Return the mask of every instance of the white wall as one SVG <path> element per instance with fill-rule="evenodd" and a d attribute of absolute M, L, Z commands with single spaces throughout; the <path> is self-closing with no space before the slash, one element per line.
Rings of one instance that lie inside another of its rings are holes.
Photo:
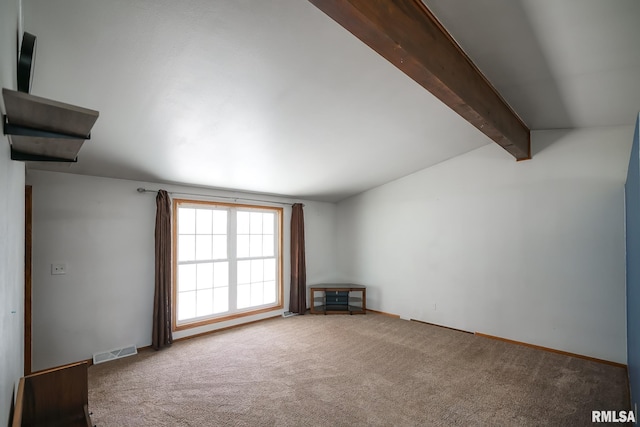
<path fill-rule="evenodd" d="M 8 425 L 11 406 L 17 381 L 23 375 L 24 347 L 23 343 L 24 329 L 24 193 L 25 175 L 23 163 L 10 160 L 10 148 L 8 139 L 0 133 L 0 341 L 0 425 Z M 16 63 L 18 31 L 19 5 L 18 0 L 0 1 L 0 85 L 5 88 L 15 89 L 17 84 L 16 75 Z M 4 104 L 0 103 L 1 113 L 5 113 Z"/>
<path fill-rule="evenodd" d="M 532 132 L 533 160 L 517 163 L 497 145 L 486 146 L 339 203 L 337 216 L 338 268 L 344 278 L 367 285 L 368 307 L 410 318 L 470 331 L 474 331 L 626 364 L 624 194 L 624 185 L 633 132 L 631 127 Z"/>
<path fill-rule="evenodd" d="M 52 172 L 29 171 L 27 180 L 33 187 L 34 218 L 33 229 L 33 369 L 41 369 L 90 358 L 93 353 L 131 344 L 141 347 L 150 345 L 151 340 L 154 282 L 154 253 L 155 193 L 140 194 L 135 190 L 139 187 L 156 190 L 162 188 L 172 192 L 227 195 L 234 194 L 194 188 L 129 181 Z M 308 282 L 328 280 L 335 269 L 333 246 L 335 205 L 305 201 L 305 220 L 307 240 Z M 288 306 L 290 272 L 288 259 L 290 207 L 286 207 L 284 220 L 285 286 L 285 310 Z M 274 315 L 272 312 L 173 334 L 175 338 Z M 51 275 L 50 270 L 53 263 L 64 263 L 68 267 L 65 275 Z M 269 197 L 243 194 L 248 197 L 288 202 L 294 201 Z"/>
<path fill-rule="evenodd" d="M 517 163 L 499 147 L 490 145 L 336 204 L 305 201 L 308 283 L 345 279 L 369 285 L 368 307 L 411 318 L 624 363 L 626 359 L 625 328 L 624 228 L 623 191 L 633 128 L 621 128 L 533 132 L 534 160 Z M 95 352 L 131 343 L 141 346 L 150 345 L 153 286 L 153 232 L 155 213 L 155 194 L 138 194 L 136 187 L 208 194 L 228 194 L 200 189 L 31 170 L 27 178 L 34 190 L 34 345 L 33 368 L 40 369 L 89 358 Z M 50 274 L 51 263 L 67 263 L 67 275 L 54 277 Z M 285 210 L 285 254 L 289 249 L 288 224 L 290 209 Z M 285 268 L 285 309 L 288 305 L 288 262 Z M 234 324 L 227 322 L 207 327 L 211 329 Z"/>

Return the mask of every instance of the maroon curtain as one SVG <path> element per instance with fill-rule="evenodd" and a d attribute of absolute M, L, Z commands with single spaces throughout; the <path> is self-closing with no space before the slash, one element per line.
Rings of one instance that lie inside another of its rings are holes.
<path fill-rule="evenodd" d="M 155 248 L 155 287 L 153 321 L 152 342 L 152 347 L 156 350 L 171 345 L 172 341 L 171 308 L 171 202 L 167 191 L 159 189 L 156 199 Z"/>
<path fill-rule="evenodd" d="M 298 203 L 293 205 L 292 209 L 291 228 L 291 274 L 290 297 L 289 311 L 295 313 L 304 314 L 306 310 L 306 275 L 305 252 L 304 225 L 303 205 Z"/>

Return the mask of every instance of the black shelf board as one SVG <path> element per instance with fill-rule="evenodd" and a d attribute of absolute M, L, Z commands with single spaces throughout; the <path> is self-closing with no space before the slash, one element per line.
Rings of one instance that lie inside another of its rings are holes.
<path fill-rule="evenodd" d="M 365 312 L 361 306 L 345 305 L 314 305 L 314 310 L 320 313 L 363 313 Z"/>

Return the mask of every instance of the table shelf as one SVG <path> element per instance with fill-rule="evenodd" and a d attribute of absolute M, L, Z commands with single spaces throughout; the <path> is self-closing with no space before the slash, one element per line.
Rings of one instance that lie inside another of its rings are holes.
<path fill-rule="evenodd" d="M 310 286 L 311 305 L 310 312 L 313 314 L 366 314 L 366 287 L 362 285 L 334 283 L 328 284 L 319 284 Z"/>

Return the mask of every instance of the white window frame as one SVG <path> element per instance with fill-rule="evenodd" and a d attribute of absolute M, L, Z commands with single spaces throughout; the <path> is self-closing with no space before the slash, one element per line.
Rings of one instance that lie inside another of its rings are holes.
<path fill-rule="evenodd" d="M 186 199 L 173 199 L 173 228 L 172 251 L 173 256 L 172 275 L 172 321 L 173 331 L 179 331 L 241 317 L 249 316 L 271 311 L 281 310 L 284 306 L 283 289 L 283 256 L 282 252 L 283 244 L 283 208 L 265 205 L 253 205 Z M 178 321 L 177 317 L 178 301 L 178 267 L 180 263 L 178 259 L 179 223 L 179 208 L 203 208 L 210 209 L 222 209 L 227 211 L 227 260 L 229 264 L 229 296 L 230 306 L 227 312 Z M 261 212 L 275 213 L 275 225 L 274 236 L 276 267 L 276 301 L 273 303 L 239 309 L 234 306 L 237 301 L 237 262 L 249 259 L 266 258 L 261 257 L 237 258 L 237 227 L 236 216 L 238 211 Z"/>

